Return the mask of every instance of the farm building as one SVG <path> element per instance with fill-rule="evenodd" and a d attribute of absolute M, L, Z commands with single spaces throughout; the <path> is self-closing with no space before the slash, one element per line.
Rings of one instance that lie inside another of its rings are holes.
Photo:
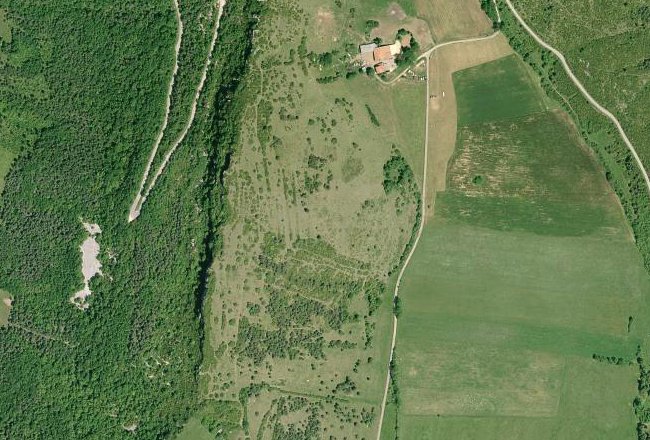
<path fill-rule="evenodd" d="M 392 44 L 380 46 L 374 43 L 364 44 L 359 46 L 361 63 L 363 67 L 373 67 L 378 74 L 391 72 L 397 68 L 395 57 L 401 53 L 402 44 L 399 40 Z"/>
<path fill-rule="evenodd" d="M 365 67 L 374 66 L 374 54 L 373 56 L 374 51 L 378 46 L 374 43 L 365 44 L 360 46 L 360 55 L 363 66 Z"/>

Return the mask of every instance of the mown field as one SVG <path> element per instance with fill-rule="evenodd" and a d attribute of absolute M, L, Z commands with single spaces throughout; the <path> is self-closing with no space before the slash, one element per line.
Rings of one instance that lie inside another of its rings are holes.
<path fill-rule="evenodd" d="M 621 208 L 605 177 L 605 172 L 565 114 L 543 99 L 540 89 L 515 55 L 454 74 L 459 120 L 457 147 L 447 172 L 447 190 L 437 195 L 435 215 L 426 228 L 401 286 L 402 308 L 397 343 L 400 401 L 398 424 L 401 439 L 489 438 L 566 439 L 580 438 L 631 439 L 636 437 L 636 418 L 632 403 L 638 394 L 639 364 L 636 347 L 645 347 L 648 277 Z"/>
<path fill-rule="evenodd" d="M 206 346 L 200 374 L 204 408 L 219 408 L 227 404 L 239 409 L 240 426 L 230 437 L 263 439 L 374 438 L 385 379 L 391 328 L 391 278 L 414 231 L 422 172 L 425 83 L 412 79 L 390 87 L 348 65 L 359 45 L 364 40 L 367 19 L 388 20 L 388 1 L 366 8 L 364 2 L 291 2 L 275 0 L 266 3 L 267 9 L 256 32 L 255 49 L 245 84 L 254 98 L 246 107 L 240 144 L 225 179 L 230 213 L 220 253 L 212 268 L 213 281 L 206 308 Z"/>

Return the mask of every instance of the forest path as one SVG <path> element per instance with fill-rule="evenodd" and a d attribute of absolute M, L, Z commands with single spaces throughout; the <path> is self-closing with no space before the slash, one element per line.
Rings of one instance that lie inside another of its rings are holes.
<path fill-rule="evenodd" d="M 153 161 L 167 124 L 172 89 L 177 68 L 178 53 L 180 49 L 180 36 L 182 36 L 182 22 L 178 5 L 178 0 L 174 0 L 180 32 L 177 32 L 176 61 L 174 73 L 170 82 L 170 87 L 168 93 L 165 120 L 151 154 L 141 182 L 140 188 L 131 206 L 128 218 L 128 222 L 134 221 L 140 214 L 140 212 L 147 198 L 155 186 L 159 177 L 163 174 L 172 156 L 178 147 L 184 140 L 192 125 L 196 114 L 199 99 L 205 83 L 207 76 L 208 69 L 212 61 L 212 57 L 218 34 L 219 26 L 223 11 L 226 4 L 226 0 L 218 0 L 218 12 L 215 20 L 214 29 L 210 46 L 203 69 L 201 77 L 195 93 L 188 119 L 182 131 L 165 156 L 161 164 L 153 176 L 148 186 L 144 188 Z"/>

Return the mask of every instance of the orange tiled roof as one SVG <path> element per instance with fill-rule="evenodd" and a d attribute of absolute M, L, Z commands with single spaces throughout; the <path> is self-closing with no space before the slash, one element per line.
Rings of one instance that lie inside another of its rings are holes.
<path fill-rule="evenodd" d="M 375 70 L 377 74 L 381 74 L 387 72 L 388 70 L 386 65 L 382 63 L 383 64 L 377 64 L 379 65 L 375 66 Z"/>
<path fill-rule="evenodd" d="M 383 46 L 376 48 L 373 53 L 375 61 L 379 62 L 392 60 L 391 59 L 393 58 L 391 53 L 390 46 Z"/>

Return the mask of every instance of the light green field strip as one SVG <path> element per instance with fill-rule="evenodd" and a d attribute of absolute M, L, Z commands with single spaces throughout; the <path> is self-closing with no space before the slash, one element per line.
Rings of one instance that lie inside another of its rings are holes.
<path fill-rule="evenodd" d="M 5 303 L 6 300 L 11 298 L 11 295 L 7 292 L 3 290 L 0 290 L 0 326 L 4 326 L 7 325 L 10 311 L 10 306 Z"/>
<path fill-rule="evenodd" d="M 4 179 L 10 168 L 12 162 L 14 158 L 14 154 L 4 148 L 0 147 L 0 194 L 4 188 L 5 181 Z"/>
<path fill-rule="evenodd" d="M 543 104 L 542 91 L 534 86 L 525 65 L 519 61 L 516 55 L 510 55 L 499 60 L 459 72 L 453 75 L 454 84 L 457 91 L 458 117 L 459 122 L 465 125 L 479 122 L 492 121 L 512 118 L 546 110 Z M 490 81 L 482 80 L 486 77 L 490 77 Z"/>
<path fill-rule="evenodd" d="M 206 429 L 196 417 L 191 417 L 188 421 L 183 428 L 183 430 L 176 436 L 176 440 L 214 440 L 215 437 Z"/>
<path fill-rule="evenodd" d="M 634 438 L 635 423 L 631 402 L 636 393 L 637 366 L 628 365 L 648 328 L 642 318 L 647 314 L 646 293 L 650 288 L 650 281 L 628 231 L 622 212 L 598 165 L 560 111 L 545 111 L 539 89 L 530 81 L 518 58 L 511 57 L 458 73 L 455 77 L 459 106 L 459 132 L 457 149 L 448 169 L 448 191 L 438 196 L 434 220 L 428 223 L 401 285 L 403 312 L 399 321 L 398 348 L 402 405 L 400 409 L 400 437 L 411 439 L 507 439 Z M 624 358 L 624 366 L 591 359 L 594 354 Z M 628 332 L 628 319 L 636 318 Z"/>

